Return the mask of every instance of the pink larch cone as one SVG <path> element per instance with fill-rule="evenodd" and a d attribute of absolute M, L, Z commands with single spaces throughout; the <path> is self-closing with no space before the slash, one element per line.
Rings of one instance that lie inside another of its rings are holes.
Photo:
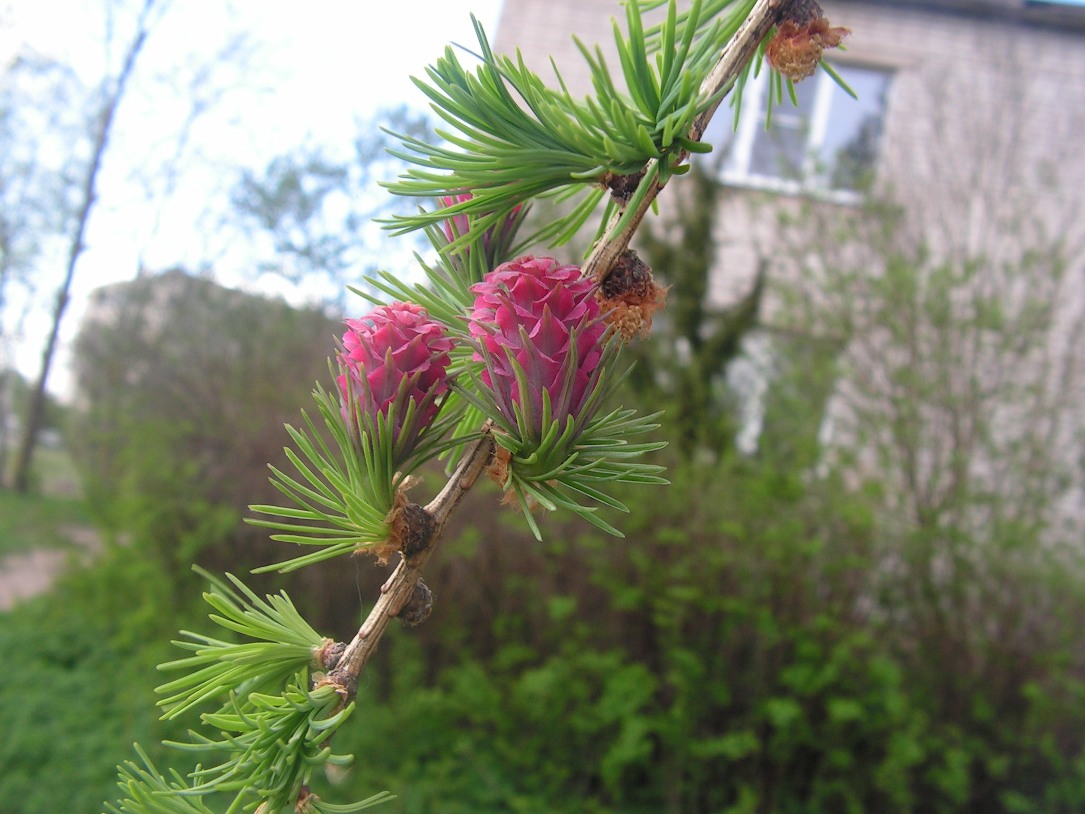
<path fill-rule="evenodd" d="M 597 382 L 606 327 L 601 319 L 593 282 L 583 277 L 579 267 L 561 264 L 550 258 L 523 257 L 500 266 L 471 288 L 476 295 L 469 331 L 480 344 L 475 359 L 488 361 L 482 382 L 493 390 L 499 408 L 508 421 L 515 423 L 515 404 L 531 417 L 532 429 L 541 435 L 543 393 L 549 394 L 553 420 L 563 425 L 568 416 L 578 416 Z M 522 369 L 529 393 L 521 393 L 516 368 Z"/>
<path fill-rule="evenodd" d="M 448 369 L 453 342 L 441 324 L 431 319 L 425 309 L 417 305 L 399 302 L 379 307 L 364 318 L 346 320 L 347 330 L 343 336 L 340 356 L 343 372 L 338 380 L 346 417 L 356 415 L 363 428 L 373 431 L 379 415 L 386 416 L 394 405 L 393 446 L 411 448 L 419 432 L 431 423 L 439 408 L 438 398 L 448 390 Z M 413 400 L 416 413 L 406 438 L 402 436 L 409 405 Z"/>

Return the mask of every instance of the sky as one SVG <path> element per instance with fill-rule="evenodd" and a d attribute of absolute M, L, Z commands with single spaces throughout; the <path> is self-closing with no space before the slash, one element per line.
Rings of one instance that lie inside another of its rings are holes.
<path fill-rule="evenodd" d="M 501 0 L 414 0 L 408 4 L 367 0 L 314 0 L 303 5 L 293 0 L 172 0 L 149 38 L 138 67 L 140 78 L 118 112 L 116 131 L 102 176 L 100 206 L 92 218 L 62 338 L 63 351 L 73 340 L 89 292 L 98 286 L 132 278 L 141 266 L 153 271 L 212 258 L 218 280 L 233 284 L 230 264 L 243 262 L 235 249 L 215 245 L 214 228 L 205 221 L 208 197 L 226 195 L 239 166 L 262 167 L 267 160 L 309 140 L 346 150 L 356 132 L 356 121 L 371 118 L 376 110 L 406 103 L 422 108 L 426 100 L 410 81 L 438 57 L 448 43 L 475 44 L 470 15 L 475 14 L 491 38 L 495 36 Z M 101 76 L 108 57 L 103 46 L 108 0 L 0 0 L 0 60 L 26 47 L 71 65 L 87 85 Z M 195 122 L 176 178 L 141 178 L 140 166 L 150 166 L 173 146 L 169 137 L 188 110 L 162 89 L 182 80 L 184 69 L 203 60 L 215 64 L 210 83 L 224 91 Z M 29 321 L 15 361 L 23 375 L 36 377 L 50 316 L 44 302 Z M 247 38 L 244 67 L 210 59 L 239 33 Z M 63 396 L 71 391 L 63 352 L 51 377 L 51 390 Z M 147 183 L 155 189 L 157 203 L 148 206 Z M 127 17 L 117 13 L 115 30 L 122 31 Z M 60 257 L 52 259 L 59 280 Z"/>

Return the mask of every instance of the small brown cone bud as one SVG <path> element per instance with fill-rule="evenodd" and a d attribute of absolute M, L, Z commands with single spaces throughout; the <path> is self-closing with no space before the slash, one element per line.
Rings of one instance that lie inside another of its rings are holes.
<path fill-rule="evenodd" d="M 389 537 L 379 544 L 362 547 L 358 551 L 373 554 L 381 565 L 387 564 L 391 555 L 397 551 L 401 552 L 404 558 L 409 559 L 427 548 L 431 541 L 433 519 L 422 507 L 409 501 L 405 493 L 417 482 L 417 478 L 409 477 L 402 483 L 395 497 L 393 506 L 386 518 L 389 529 Z"/>
<path fill-rule="evenodd" d="M 830 26 L 819 5 L 813 0 L 797 0 L 789 6 L 774 35 L 766 47 L 765 56 L 770 66 L 791 81 L 796 82 L 812 75 L 815 71 L 825 48 L 837 47 L 850 32 L 847 28 Z"/>
<path fill-rule="evenodd" d="M 314 648 L 314 662 L 319 669 L 324 670 L 331 669 L 335 667 L 346 648 L 345 644 L 341 642 L 337 642 L 329 638 L 324 638 L 320 646 Z"/>
<path fill-rule="evenodd" d="M 431 613 L 434 599 L 432 591 L 421 578 L 419 578 L 408 601 L 400 610 L 396 616 L 407 626 L 414 626 L 424 621 Z"/>
<path fill-rule="evenodd" d="M 621 335 L 624 342 L 629 342 L 634 338 L 648 333 L 651 327 L 654 312 L 664 304 L 666 290 L 655 284 L 650 267 L 641 260 L 634 250 L 625 250 L 613 268 L 604 279 L 596 294 L 605 320 L 610 327 Z"/>
<path fill-rule="evenodd" d="M 627 175 L 618 175 L 608 172 L 604 173 L 602 180 L 603 185 L 610 190 L 613 200 L 622 205 L 627 204 L 636 191 L 645 174 L 643 170 Z"/>
<path fill-rule="evenodd" d="M 508 476 L 508 470 L 512 455 L 508 449 L 498 446 L 493 456 L 492 461 L 487 469 L 487 474 L 490 479 L 504 490 Z"/>

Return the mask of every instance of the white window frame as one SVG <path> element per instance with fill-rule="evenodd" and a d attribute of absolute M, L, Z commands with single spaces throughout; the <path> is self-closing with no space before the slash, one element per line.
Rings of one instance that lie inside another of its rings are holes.
<path fill-rule="evenodd" d="M 767 90 L 770 71 L 765 65 L 757 76 L 749 78 L 742 101 L 742 111 L 738 129 L 732 134 L 722 166 L 721 174 L 724 181 L 733 185 L 793 195 L 806 194 L 844 204 L 857 204 L 863 200 L 863 193 L 853 190 L 830 188 L 815 164 L 827 132 L 835 82 L 826 72 L 818 70 L 808 81 L 817 81 L 805 142 L 804 156 L 799 179 L 790 179 L 750 171 L 755 141 L 759 134 L 764 132 L 766 116 Z M 773 118 L 794 114 L 795 110 L 785 92 L 784 101 L 773 108 Z M 891 71 L 880 66 L 856 64 L 850 67 L 880 72 L 891 75 Z M 721 109 L 717 115 L 724 120 L 729 120 L 726 109 Z M 887 110 L 882 110 L 883 124 Z"/>

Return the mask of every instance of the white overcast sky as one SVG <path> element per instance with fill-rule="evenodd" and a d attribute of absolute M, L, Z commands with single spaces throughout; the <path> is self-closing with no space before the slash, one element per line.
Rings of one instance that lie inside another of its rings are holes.
<path fill-rule="evenodd" d="M 229 94 L 194 126 L 188 155 L 197 157 L 177 179 L 168 204 L 149 207 L 144 194 L 132 184 L 130 158 L 169 140 L 167 127 L 177 120 L 177 108 L 154 89 L 135 94 L 121 106 L 116 125 L 117 131 L 102 179 L 101 207 L 91 222 L 87 249 L 78 266 L 72 304 L 63 336 L 65 346 L 74 338 L 87 294 L 100 285 L 132 278 L 141 263 L 153 270 L 206 258 L 222 248 L 203 245 L 208 234 L 198 223 L 201 200 L 209 194 L 222 194 L 238 165 L 261 166 L 267 159 L 311 140 L 346 148 L 355 134 L 354 123 L 381 108 L 407 103 L 423 108 L 426 100 L 410 82 L 452 42 L 474 46 L 470 14 L 479 18 L 491 38 L 495 36 L 501 0 L 409 0 L 403 3 L 372 0 L 232 0 L 171 0 L 161 23 L 153 32 L 139 66 L 145 81 L 195 54 L 213 53 L 232 31 L 242 31 L 257 48 L 249 70 L 240 76 L 228 75 Z M 105 0 L 0 0 L 0 59 L 5 61 L 21 46 L 71 64 L 91 84 L 102 70 Z M 49 317 L 43 306 L 30 323 L 16 360 L 26 376 L 35 376 Z M 53 392 L 67 393 L 69 384 L 64 353 L 51 379 Z M 229 269 L 215 271 L 229 283 Z"/>

